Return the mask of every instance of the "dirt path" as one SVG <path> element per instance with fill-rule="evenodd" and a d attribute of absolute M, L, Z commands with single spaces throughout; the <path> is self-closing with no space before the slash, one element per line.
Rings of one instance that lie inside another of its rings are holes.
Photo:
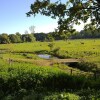
<path fill-rule="evenodd" d="M 11 63 L 16 62 L 24 62 L 31 63 L 42 66 L 49 66 L 55 63 L 65 63 L 76 62 L 80 62 L 82 60 L 76 59 L 48 59 L 50 60 L 42 59 L 37 60 L 31 59 L 19 59 L 15 58 L 17 59 L 11 59 Z M 9 63 L 9 59 L 5 59 L 8 61 Z"/>
<path fill-rule="evenodd" d="M 59 63 L 65 63 L 76 62 L 80 62 L 82 60 L 78 59 L 73 59 L 69 58 L 71 59 L 55 59 L 52 61 Z"/>

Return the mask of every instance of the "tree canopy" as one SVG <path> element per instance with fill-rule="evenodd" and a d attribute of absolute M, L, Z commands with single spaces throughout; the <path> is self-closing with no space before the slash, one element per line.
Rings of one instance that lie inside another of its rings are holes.
<path fill-rule="evenodd" d="M 78 24 L 79 26 L 80 22 L 80 21 L 87 22 L 88 19 L 92 20 L 91 21 L 91 25 L 93 25 L 97 27 L 95 28 L 100 28 L 100 0 L 66 0 L 66 2 L 62 2 L 61 0 L 53 2 L 52 2 L 49 0 L 36 0 L 32 5 L 31 3 L 30 10 L 30 11 L 26 13 L 28 17 L 29 16 L 33 15 L 35 16 L 40 13 L 42 15 L 49 16 L 54 19 L 58 18 L 58 28 L 60 32 L 64 31 L 69 30 L 73 31 L 73 26 L 74 24 Z"/>

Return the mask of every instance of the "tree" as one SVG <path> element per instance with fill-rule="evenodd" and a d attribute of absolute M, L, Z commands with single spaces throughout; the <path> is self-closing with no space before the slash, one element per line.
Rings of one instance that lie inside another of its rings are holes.
<path fill-rule="evenodd" d="M 32 35 L 33 34 L 35 33 L 35 26 L 30 26 L 29 29 Z"/>
<path fill-rule="evenodd" d="M 5 33 L 4 33 L 0 35 L 0 42 L 1 44 L 5 44 L 10 43 L 10 41 L 8 35 Z"/>
<path fill-rule="evenodd" d="M 21 34 L 18 32 L 15 33 L 17 37 L 17 43 L 21 43 L 22 42 L 21 38 Z"/>
<path fill-rule="evenodd" d="M 59 34 L 56 29 L 54 32 L 51 32 L 47 34 L 51 34 L 55 41 L 56 40 L 61 40 L 62 39 L 61 36 L 63 34 L 59 35 Z"/>
<path fill-rule="evenodd" d="M 19 33 L 18 32 L 15 34 L 11 34 L 10 33 L 9 38 L 11 42 L 12 43 L 20 43 L 21 41 L 21 37 Z"/>
<path fill-rule="evenodd" d="M 34 36 L 36 39 L 36 41 L 45 41 L 47 38 L 47 34 L 43 33 L 35 33 Z"/>
<path fill-rule="evenodd" d="M 53 38 L 52 34 L 48 33 L 47 37 L 48 41 L 53 42 L 54 40 L 54 36 Z"/>
<path fill-rule="evenodd" d="M 32 5 L 31 3 L 30 10 L 30 11 L 26 13 L 28 17 L 29 16 L 34 15 L 34 16 L 39 13 L 42 15 L 48 16 L 52 16 L 50 17 L 55 19 L 58 18 L 58 26 L 59 32 L 66 31 L 66 30 L 72 32 L 73 32 L 73 25 L 76 24 L 80 24 L 80 20 L 84 22 L 88 22 L 86 21 L 90 18 L 91 19 L 91 23 L 92 25 L 96 25 L 97 28 L 100 28 L 100 0 L 66 0 L 66 2 L 64 3 L 61 2 L 61 0 L 59 0 L 54 3 L 50 2 L 50 0 L 36 0 Z"/>
<path fill-rule="evenodd" d="M 22 37 L 22 41 L 25 42 L 31 42 L 35 41 L 35 37 L 31 34 L 23 34 Z"/>
<path fill-rule="evenodd" d="M 17 43 L 17 39 L 15 34 L 11 34 L 10 33 L 9 38 L 12 44 L 13 43 Z"/>
<path fill-rule="evenodd" d="M 54 47 L 54 43 L 52 43 L 54 42 L 50 43 L 49 42 L 48 47 L 50 47 L 50 51 L 52 51 Z"/>
<path fill-rule="evenodd" d="M 61 35 L 61 39 L 66 40 L 69 38 L 70 38 L 71 34 L 70 32 L 66 32 L 65 30 L 65 32 L 63 31 Z"/>

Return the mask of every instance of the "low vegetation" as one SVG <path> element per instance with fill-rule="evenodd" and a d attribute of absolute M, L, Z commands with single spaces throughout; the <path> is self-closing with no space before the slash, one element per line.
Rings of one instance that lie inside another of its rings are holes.
<path fill-rule="evenodd" d="M 18 97 L 18 100 L 33 100 L 34 97 L 34 100 L 55 100 L 59 99 L 64 100 L 62 99 L 69 100 L 90 100 L 95 99 L 99 100 L 100 98 L 100 77 L 98 73 L 99 73 L 100 65 L 100 50 L 99 52 L 100 46 L 99 39 L 95 40 L 71 40 L 65 41 L 45 42 L 24 43 L 14 44 L 1 44 L 0 47 L 0 99 L 3 100 L 14 100 Z M 59 61 L 61 57 L 62 58 L 78 59 L 82 62 L 72 63 L 69 62 L 65 63 L 65 62 L 61 64 L 57 62 L 54 62 L 55 59 L 59 59 Z M 38 54 L 42 54 L 48 53 L 59 58 L 54 58 L 48 60 L 41 58 L 38 57 Z M 84 44 L 80 43 L 83 42 Z"/>

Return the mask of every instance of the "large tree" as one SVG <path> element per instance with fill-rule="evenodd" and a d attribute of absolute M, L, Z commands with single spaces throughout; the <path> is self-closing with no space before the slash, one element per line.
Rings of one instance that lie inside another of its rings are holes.
<path fill-rule="evenodd" d="M 10 43 L 10 41 L 7 33 L 2 33 L 4 34 L 0 34 L 0 44 L 5 44 Z"/>
<path fill-rule="evenodd" d="M 9 38 L 11 42 L 12 43 L 21 43 L 21 37 L 18 35 L 21 34 L 17 32 L 16 34 L 11 34 L 10 33 Z"/>
<path fill-rule="evenodd" d="M 34 42 L 35 41 L 35 37 L 31 34 L 23 34 L 22 37 L 22 41 L 25 42 Z"/>
<path fill-rule="evenodd" d="M 81 19 L 84 23 L 89 19 L 91 20 L 91 24 L 94 25 L 96 25 L 97 28 L 100 28 L 100 0 L 66 0 L 66 2 L 62 2 L 61 0 L 56 1 L 52 3 L 52 2 L 49 1 L 51 0 L 36 0 L 32 5 L 31 3 L 30 10 L 27 14 L 27 16 L 34 15 L 34 16 L 39 13 L 42 15 L 48 16 L 52 16 L 50 17 L 55 19 L 58 18 L 58 28 L 60 32 L 63 31 L 69 30 L 73 31 L 72 29 L 74 24 L 80 24 Z"/>

